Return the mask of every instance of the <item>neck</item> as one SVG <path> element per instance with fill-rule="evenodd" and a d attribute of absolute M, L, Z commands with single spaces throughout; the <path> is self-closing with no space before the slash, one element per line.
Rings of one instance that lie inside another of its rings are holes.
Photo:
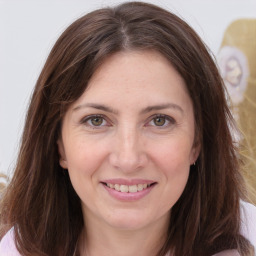
<path fill-rule="evenodd" d="M 86 229 L 83 234 L 81 238 L 80 249 L 80 256 L 96 256 L 100 255 L 109 256 L 129 256 L 133 255 L 148 256 L 156 256 L 158 252 L 161 248 L 165 240 L 167 235 L 168 223 L 166 216 L 160 220 L 156 223 L 138 230 L 122 230 L 101 225 L 94 225 L 97 223 L 87 222 Z"/>

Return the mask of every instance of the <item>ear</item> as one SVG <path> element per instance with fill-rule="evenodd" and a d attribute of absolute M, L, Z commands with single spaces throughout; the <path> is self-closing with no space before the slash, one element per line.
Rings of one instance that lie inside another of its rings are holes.
<path fill-rule="evenodd" d="M 62 139 L 58 139 L 57 141 L 59 156 L 59 162 L 60 166 L 64 169 L 68 169 L 68 165 L 67 163 L 65 151 Z"/>
<path fill-rule="evenodd" d="M 192 150 L 191 149 L 190 160 L 190 165 L 193 165 L 197 160 L 201 150 L 201 145 L 200 143 L 196 143 L 195 145 L 194 143 Z"/>

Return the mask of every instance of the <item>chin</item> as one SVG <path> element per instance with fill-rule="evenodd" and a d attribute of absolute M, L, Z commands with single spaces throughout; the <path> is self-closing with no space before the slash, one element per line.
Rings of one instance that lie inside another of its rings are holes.
<path fill-rule="evenodd" d="M 107 220 L 105 221 L 112 227 L 121 230 L 125 230 L 129 231 L 141 229 L 149 225 L 150 225 L 151 222 L 155 222 L 152 220 L 148 219 L 148 217 L 144 215 L 137 212 L 138 213 L 128 213 L 127 210 L 121 213 L 115 214 L 114 214 Z"/>
<path fill-rule="evenodd" d="M 139 221 L 133 222 L 132 220 L 128 221 L 125 221 L 121 220 L 119 221 L 111 222 L 109 223 L 112 227 L 113 228 L 117 230 L 119 230 L 134 231 L 142 229 L 146 227 L 148 223 L 138 222 Z"/>
<path fill-rule="evenodd" d="M 147 211 L 148 212 L 129 210 L 125 209 L 114 213 L 115 214 L 111 214 L 111 217 L 106 220 L 110 226 L 116 229 L 122 230 L 133 231 L 143 229 L 163 221 L 163 220 L 168 221 L 170 215 L 158 216 L 154 213 Z"/>

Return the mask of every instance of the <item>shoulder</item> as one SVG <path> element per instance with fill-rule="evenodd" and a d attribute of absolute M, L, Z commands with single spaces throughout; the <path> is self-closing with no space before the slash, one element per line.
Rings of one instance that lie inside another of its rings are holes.
<path fill-rule="evenodd" d="M 256 207 L 253 205 L 249 203 L 242 201 L 241 202 L 241 233 L 245 238 L 249 240 L 252 245 L 256 248 Z"/>
<path fill-rule="evenodd" d="M 0 255 L 3 256 L 7 255 L 10 256 L 21 256 L 21 255 L 16 248 L 15 244 L 14 237 L 13 229 L 10 229 L 5 235 L 0 242 Z"/>
<path fill-rule="evenodd" d="M 212 255 L 215 256 L 240 256 L 240 255 L 237 250 L 227 250 L 223 251 L 219 253 Z"/>
<path fill-rule="evenodd" d="M 248 240 L 249 240 L 252 245 L 256 248 L 256 207 L 253 205 L 249 203 L 242 201 L 240 202 L 241 220 L 241 235 L 242 235 Z M 238 256 L 240 255 L 237 250 L 228 250 L 220 252 L 212 256 Z"/>

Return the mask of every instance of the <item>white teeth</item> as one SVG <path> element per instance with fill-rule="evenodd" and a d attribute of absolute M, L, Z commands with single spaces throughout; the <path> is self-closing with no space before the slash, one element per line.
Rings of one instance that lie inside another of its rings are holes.
<path fill-rule="evenodd" d="M 130 186 L 129 187 L 129 191 L 130 193 L 134 193 L 137 192 L 137 185 L 132 185 Z"/>
<path fill-rule="evenodd" d="M 143 189 L 143 184 L 138 184 L 138 188 L 137 189 L 138 191 L 142 191 Z"/>
<path fill-rule="evenodd" d="M 120 191 L 120 185 L 119 184 L 115 184 L 114 187 L 115 190 Z"/>
<path fill-rule="evenodd" d="M 127 186 L 129 185 L 118 184 L 114 184 L 109 183 L 105 184 L 110 188 L 115 189 L 117 191 L 126 193 L 130 192 L 128 193 L 135 193 L 139 191 L 143 191 L 141 190 L 145 189 L 151 185 L 149 184 L 145 184 L 131 185 Z"/>
<path fill-rule="evenodd" d="M 129 187 L 126 185 L 120 185 L 120 191 L 123 192 L 128 192 L 129 191 Z"/>

